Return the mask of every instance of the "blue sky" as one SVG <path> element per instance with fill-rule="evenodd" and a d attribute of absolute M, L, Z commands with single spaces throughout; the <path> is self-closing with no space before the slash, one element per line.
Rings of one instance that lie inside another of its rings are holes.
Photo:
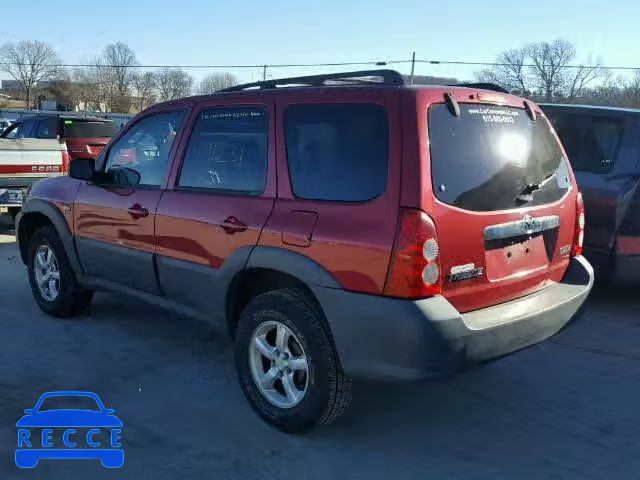
<path fill-rule="evenodd" d="M 23 39 L 40 39 L 50 43 L 66 63 L 87 62 L 108 43 L 120 40 L 132 46 L 141 64 L 240 64 L 337 62 L 397 59 L 408 59 L 415 49 L 418 58 L 448 60 L 491 61 L 502 50 L 537 40 L 550 40 L 560 36 L 575 43 L 581 60 L 597 59 L 608 65 L 640 66 L 638 23 L 640 4 L 637 0 L 537 0 L 533 1 L 463 0 L 436 1 L 426 0 L 381 1 L 323 0 L 319 2 L 268 1 L 246 0 L 239 1 L 137 0 L 82 1 L 72 0 L 50 2 L 22 0 L 3 2 L 0 12 L 0 43 Z M 477 67 L 420 65 L 416 73 L 471 78 Z M 257 79 L 262 71 L 234 70 L 245 80 Z M 308 73 L 310 69 L 268 71 L 274 76 Z M 189 71 L 197 76 L 208 72 Z M 408 71 L 408 66 L 399 66 L 399 70 Z"/>

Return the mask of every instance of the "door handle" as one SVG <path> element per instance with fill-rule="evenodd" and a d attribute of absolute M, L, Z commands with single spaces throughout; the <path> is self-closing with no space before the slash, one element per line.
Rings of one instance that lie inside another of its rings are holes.
<path fill-rule="evenodd" d="M 228 216 L 223 222 L 221 226 L 225 233 L 230 234 L 238 233 L 246 231 L 248 227 L 234 216 Z"/>
<path fill-rule="evenodd" d="M 143 207 L 139 204 L 135 204 L 129 208 L 128 209 L 128 214 L 134 219 L 138 219 L 146 217 L 149 215 L 149 210 Z"/>

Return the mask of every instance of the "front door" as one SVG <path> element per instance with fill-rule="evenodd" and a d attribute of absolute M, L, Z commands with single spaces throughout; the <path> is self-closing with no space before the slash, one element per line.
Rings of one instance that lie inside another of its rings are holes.
<path fill-rule="evenodd" d="M 158 294 L 159 290 L 153 262 L 155 215 L 172 159 L 174 143 L 186 114 L 183 109 L 149 114 L 133 124 L 109 149 L 99 163 L 97 181 L 82 184 L 77 195 L 74 211 L 77 248 L 85 273 L 91 277 L 152 294 Z"/>

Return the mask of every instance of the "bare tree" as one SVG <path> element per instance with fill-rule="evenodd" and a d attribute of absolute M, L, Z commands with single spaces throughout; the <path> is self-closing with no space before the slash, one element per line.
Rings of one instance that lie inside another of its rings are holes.
<path fill-rule="evenodd" d="M 493 67 L 483 70 L 476 75 L 479 80 L 496 83 L 510 90 L 518 89 L 522 95 L 531 96 L 540 95 L 544 101 L 551 102 L 557 97 L 572 101 L 584 95 L 589 85 L 603 76 L 603 69 L 598 65 L 573 64 L 576 58 L 576 50 L 572 43 L 562 39 L 558 39 L 551 42 L 539 42 L 530 44 L 522 48 L 509 50 L 499 54 Z"/>
<path fill-rule="evenodd" d="M 640 69 L 634 70 L 633 74 L 629 80 L 623 83 L 624 97 L 624 104 L 631 107 L 640 107 Z"/>
<path fill-rule="evenodd" d="M 567 76 L 567 98 L 570 103 L 583 94 L 587 86 L 595 80 L 602 76 L 602 69 L 598 66 L 591 66 L 579 65 L 570 72 Z"/>
<path fill-rule="evenodd" d="M 60 61 L 56 53 L 47 43 L 40 41 L 21 41 L 14 43 L 7 43 L 0 48 L 0 68 L 5 71 L 19 83 L 24 94 L 28 108 L 32 108 L 32 102 L 33 92 L 36 86 L 39 81 L 51 79 L 55 76 L 57 68 Z"/>
<path fill-rule="evenodd" d="M 227 72 L 222 73 L 212 73 L 206 76 L 199 82 L 197 90 L 199 94 L 204 95 L 213 93 L 219 90 L 237 85 L 239 83 L 237 78 L 234 74 Z"/>
<path fill-rule="evenodd" d="M 146 71 L 144 72 L 137 72 L 133 80 L 134 87 L 138 102 L 137 106 L 140 111 L 156 101 L 155 100 L 155 94 L 157 83 L 156 75 L 150 71 Z"/>
<path fill-rule="evenodd" d="M 114 90 L 113 83 L 109 75 L 108 68 L 104 63 L 102 57 L 98 56 L 91 63 L 90 67 L 74 70 L 72 75 L 78 92 L 79 102 L 83 110 L 93 110 L 101 112 L 105 112 L 109 111 L 114 97 Z"/>
<path fill-rule="evenodd" d="M 484 82 L 495 83 L 504 87 L 509 91 L 518 90 L 521 95 L 526 95 L 531 87 L 531 76 L 528 68 L 526 64 L 528 59 L 528 52 L 526 48 L 519 48 L 506 51 L 499 54 L 496 60 L 496 64 L 493 68 L 483 70 L 477 74 L 478 81 Z"/>
<path fill-rule="evenodd" d="M 575 58 L 576 52 L 575 48 L 569 41 L 559 39 L 552 42 L 541 42 L 530 44 L 527 48 L 527 53 L 530 60 L 533 64 L 531 68 L 534 84 L 543 94 L 545 101 L 549 102 L 553 100 L 554 94 L 561 91 L 566 82 L 566 67 Z"/>
<path fill-rule="evenodd" d="M 193 89 L 194 79 L 184 70 L 165 68 L 156 73 L 157 90 L 158 96 L 161 101 L 177 99 L 190 95 Z"/>
<path fill-rule="evenodd" d="M 135 75 L 134 67 L 138 64 L 135 53 L 129 46 L 121 42 L 116 42 L 105 47 L 100 62 L 105 68 L 111 94 L 110 110 L 124 113 L 128 112 L 131 104 L 131 93 Z"/>

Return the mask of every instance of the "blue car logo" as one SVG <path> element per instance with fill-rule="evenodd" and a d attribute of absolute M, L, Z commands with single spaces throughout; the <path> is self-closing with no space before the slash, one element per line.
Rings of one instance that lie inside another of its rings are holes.
<path fill-rule="evenodd" d="M 18 432 L 18 447 L 15 452 L 15 464 L 21 468 L 34 468 L 40 459 L 100 459 L 103 466 L 109 468 L 118 468 L 124 464 L 124 452 L 120 444 L 122 422 L 113 414 L 114 410 L 105 408 L 96 393 L 74 391 L 46 392 L 40 398 L 34 408 L 25 410 L 26 415 L 17 422 Z"/>

